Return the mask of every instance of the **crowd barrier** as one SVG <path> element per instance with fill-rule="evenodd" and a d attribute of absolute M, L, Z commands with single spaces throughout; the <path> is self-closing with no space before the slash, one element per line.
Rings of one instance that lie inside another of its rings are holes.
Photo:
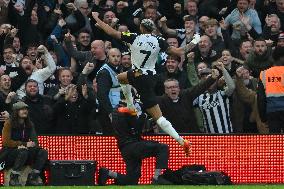
<path fill-rule="evenodd" d="M 170 151 L 169 168 L 175 170 L 184 165 L 198 164 L 205 165 L 208 170 L 216 170 L 226 172 L 231 178 L 234 184 L 251 183 L 257 183 L 261 184 L 266 183 L 284 183 L 284 135 L 187 135 L 183 137 L 192 142 L 192 154 L 188 157 L 185 156 L 181 147 L 169 136 L 148 136 L 144 139 L 152 139 L 169 145 Z M 50 160 L 94 160 L 98 162 L 98 167 L 103 166 L 117 172 L 125 173 L 125 165 L 122 160 L 121 156 L 116 146 L 116 141 L 114 137 L 100 136 L 39 136 L 40 145 L 44 148 L 48 150 Z M 149 158 L 143 161 L 142 176 L 139 182 L 141 184 L 149 184 L 153 175 L 155 164 L 154 158 Z M 1 176 L 1 183 L 3 183 L 3 173 Z"/>

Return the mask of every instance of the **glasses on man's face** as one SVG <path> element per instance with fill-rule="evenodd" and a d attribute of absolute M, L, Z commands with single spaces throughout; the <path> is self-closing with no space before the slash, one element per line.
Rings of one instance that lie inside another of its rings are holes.
<path fill-rule="evenodd" d="M 166 89 L 178 89 L 180 87 L 175 85 L 173 86 L 167 86 Z"/>

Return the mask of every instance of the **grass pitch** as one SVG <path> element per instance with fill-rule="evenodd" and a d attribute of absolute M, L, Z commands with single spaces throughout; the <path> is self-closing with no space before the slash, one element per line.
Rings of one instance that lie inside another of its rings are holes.
<path fill-rule="evenodd" d="M 182 185 L 184 186 L 178 185 L 169 185 L 165 186 L 161 185 L 148 185 L 128 186 L 116 186 L 112 185 L 102 186 L 52 186 L 32 187 L 24 187 L 24 189 L 36 189 L 34 188 L 43 189 L 284 189 L 284 184 L 282 185 L 239 185 L 219 186 L 202 186 Z M 10 188 L 17 189 L 23 189 L 23 187 L 12 187 Z"/>

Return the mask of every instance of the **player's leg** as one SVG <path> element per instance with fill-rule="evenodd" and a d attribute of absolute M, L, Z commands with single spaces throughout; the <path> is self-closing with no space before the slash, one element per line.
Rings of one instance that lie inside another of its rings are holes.
<path fill-rule="evenodd" d="M 131 85 L 129 83 L 127 73 L 128 75 L 128 72 L 124 72 L 119 74 L 118 73 L 117 78 L 120 84 L 121 88 L 126 100 L 127 106 L 129 108 L 133 110 L 135 110 L 135 107 L 133 101 L 133 97 L 131 91 Z"/>
<path fill-rule="evenodd" d="M 120 185 L 137 185 L 140 177 L 141 177 L 141 172 L 142 160 L 134 159 L 130 159 L 128 160 L 124 160 L 126 165 L 126 174 L 122 174 L 118 173 L 118 175 L 116 179 L 115 180 L 115 184 Z"/>
<path fill-rule="evenodd" d="M 168 168 L 169 150 L 167 145 L 166 144 L 162 144 L 156 141 L 152 141 L 144 140 L 142 141 L 136 142 L 125 147 L 121 152 L 123 158 L 126 164 L 126 169 L 127 174 L 125 175 L 118 174 L 116 181 L 117 184 L 137 184 L 139 179 L 141 175 L 141 161 L 146 158 L 151 157 L 156 157 L 156 165 L 154 174 L 153 179 L 154 184 L 158 184 L 157 180 L 158 182 L 159 177 L 164 169 Z"/>
<path fill-rule="evenodd" d="M 142 161 L 143 157 L 140 155 L 144 155 L 143 150 L 145 148 L 140 148 L 141 146 L 141 142 L 134 142 L 136 143 L 132 143 L 128 144 L 120 150 L 121 152 L 121 154 L 126 165 L 126 174 L 122 174 L 118 173 L 116 180 L 115 178 L 115 183 L 119 185 L 137 185 L 140 177 L 141 177 L 141 171 Z"/>
<path fill-rule="evenodd" d="M 155 154 L 156 159 L 156 163 L 153 177 L 151 185 L 152 184 L 163 184 L 161 185 L 168 184 L 174 184 L 172 183 L 164 178 L 165 177 L 161 177 L 162 173 L 162 171 L 168 168 L 169 150 L 169 148 L 167 144 L 158 143 L 158 142 L 156 143 L 152 143 L 153 146 L 156 147 L 156 156 Z"/>
<path fill-rule="evenodd" d="M 172 126 L 172 125 L 167 119 L 162 116 L 162 113 L 160 109 L 159 104 L 158 106 L 157 104 L 152 107 L 147 109 L 146 110 L 156 122 L 161 129 L 166 133 L 173 137 L 179 144 L 183 145 L 183 139 L 176 131 Z"/>
<path fill-rule="evenodd" d="M 140 156 L 142 158 L 155 157 L 156 159 L 156 164 L 153 178 L 153 182 L 157 183 L 157 181 L 159 177 L 162 173 L 162 170 L 167 169 L 168 167 L 169 152 L 169 148 L 168 145 L 160 143 L 156 141 L 149 141 L 145 140 L 141 142 L 140 141 L 140 146 L 136 146 L 142 149 Z"/>
<path fill-rule="evenodd" d="M 166 133 L 172 137 L 181 145 L 182 145 L 187 156 L 189 155 L 191 151 L 191 147 L 189 142 L 181 137 L 172 126 L 172 125 L 166 118 L 162 116 L 162 113 L 159 106 L 157 104 L 152 107 L 145 110 L 152 116 L 152 117 L 156 122 L 161 129 Z"/>
<path fill-rule="evenodd" d="M 141 175 L 141 167 L 142 163 L 141 159 L 133 158 L 129 158 L 125 159 L 125 157 L 123 157 L 126 165 L 126 174 L 122 174 L 117 172 L 112 171 L 106 168 L 100 168 L 99 170 L 98 181 L 98 185 L 102 185 L 100 186 L 106 185 L 108 179 L 115 179 L 115 184 L 120 185 L 137 185 L 140 177 Z M 134 148 L 130 151 L 135 152 Z"/>
<path fill-rule="evenodd" d="M 106 168 L 103 167 L 99 169 L 98 180 L 98 185 L 102 186 L 106 185 L 108 179 L 115 179 L 115 184 L 120 185 L 129 185 L 138 184 L 138 181 L 140 177 L 139 175 L 134 178 L 134 175 L 128 174 L 123 174 L 112 171 Z M 140 171 L 141 163 L 137 165 L 136 164 L 138 163 L 134 162 L 136 163 L 134 167 L 132 163 L 131 165 L 131 169 L 138 169 L 138 173 Z M 132 171 L 131 173 L 133 173 Z M 129 167 L 128 168 L 129 170 Z"/>
<path fill-rule="evenodd" d="M 163 117 L 160 108 L 157 103 L 155 94 L 154 89 L 156 82 L 156 76 L 154 75 L 141 75 L 133 78 L 135 78 L 132 83 L 132 81 L 129 82 L 137 89 L 139 95 L 140 95 L 143 106 L 146 110 L 152 117 L 157 123 L 160 128 L 166 133 L 175 139 L 178 143 L 184 147 L 184 150 L 187 156 L 190 152 L 190 147 L 189 142 L 183 139 L 176 131 L 172 126 L 172 125 L 167 119 Z"/>
<path fill-rule="evenodd" d="M 115 178 L 113 179 L 117 178 L 117 173 L 110 170 L 106 168 L 102 167 L 99 170 L 97 184 L 98 182 L 98 185 L 102 186 L 106 185 L 108 179 Z"/>

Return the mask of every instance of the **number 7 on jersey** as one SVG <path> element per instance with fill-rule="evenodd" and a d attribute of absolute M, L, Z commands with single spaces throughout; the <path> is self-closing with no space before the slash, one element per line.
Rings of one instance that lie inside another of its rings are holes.
<path fill-rule="evenodd" d="M 145 65 L 151 54 L 151 51 L 141 50 L 140 49 L 140 53 L 145 54 L 146 55 L 140 67 L 140 68 L 144 68 Z"/>

